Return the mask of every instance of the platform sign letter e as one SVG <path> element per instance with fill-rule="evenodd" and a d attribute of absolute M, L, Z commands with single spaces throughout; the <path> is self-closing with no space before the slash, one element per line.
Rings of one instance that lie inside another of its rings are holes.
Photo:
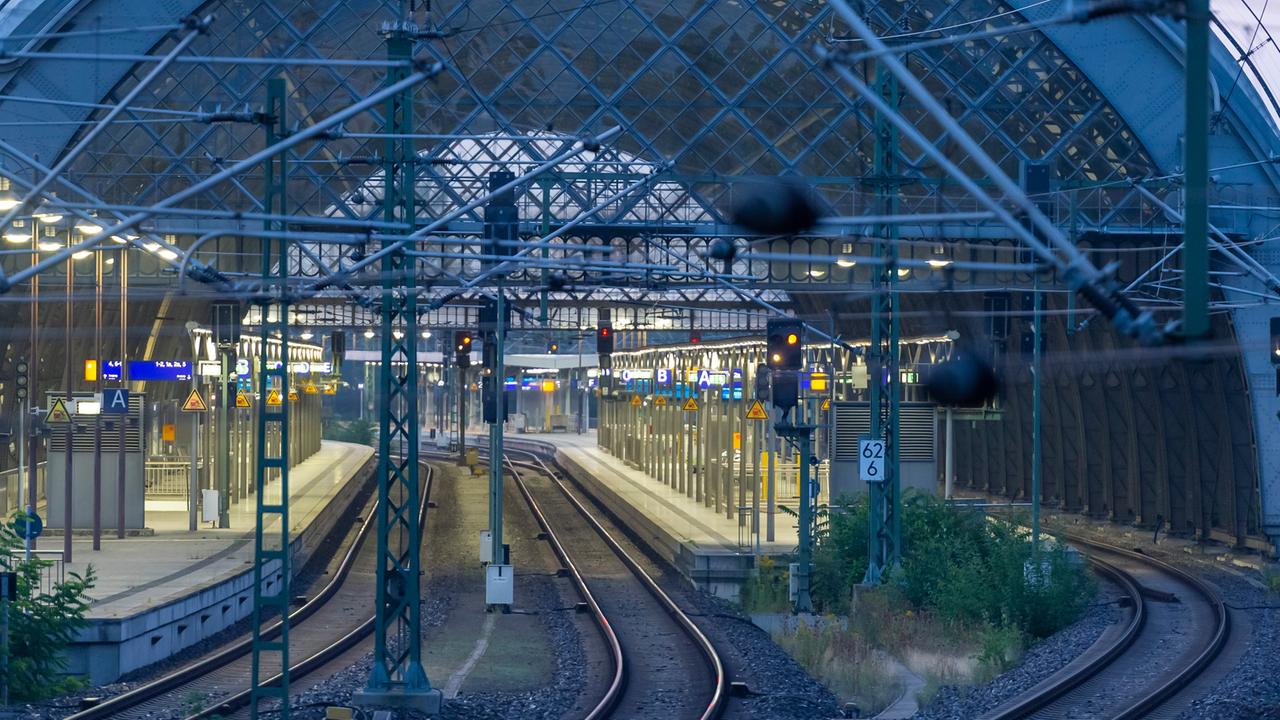
<path fill-rule="evenodd" d="M 885 465 L 884 467 L 885 443 L 883 439 L 861 438 L 859 442 L 859 465 L 860 479 L 865 482 L 882 482 L 884 478 Z"/>

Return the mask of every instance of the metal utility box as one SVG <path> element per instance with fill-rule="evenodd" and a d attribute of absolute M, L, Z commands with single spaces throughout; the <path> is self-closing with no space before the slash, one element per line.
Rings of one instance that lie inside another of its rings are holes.
<path fill-rule="evenodd" d="M 216 489 L 210 489 L 206 488 L 201 490 L 201 522 L 217 522 L 219 519 L 219 491 Z"/>
<path fill-rule="evenodd" d="M 479 559 L 482 564 L 488 563 L 492 557 L 492 533 L 490 530 L 480 531 Z"/>
<path fill-rule="evenodd" d="M 900 404 L 900 457 L 901 488 L 911 487 L 930 493 L 937 493 L 937 407 L 934 403 L 904 402 Z M 829 475 L 830 497 L 835 498 L 842 494 L 867 491 L 866 483 L 860 480 L 859 453 L 859 441 L 869 435 L 870 423 L 869 402 L 832 402 L 831 407 L 831 440 L 829 444 L 830 471 Z"/>
<path fill-rule="evenodd" d="M 73 415 L 71 424 L 50 424 L 47 439 L 48 453 L 46 467 L 47 527 L 60 528 L 63 524 L 65 501 L 66 451 L 69 427 L 72 453 L 72 521 L 74 530 L 93 528 L 95 421 L 101 423 L 101 493 L 100 520 L 103 528 L 114 528 L 117 523 L 117 487 L 119 440 L 119 422 L 125 422 L 125 524 L 128 529 L 145 528 L 144 505 L 144 459 L 145 455 L 143 415 L 146 397 L 141 393 L 129 393 L 127 414 L 103 414 L 95 416 Z M 92 393 L 74 393 L 75 400 L 94 400 Z M 63 392 L 50 392 L 48 398 L 63 397 Z"/>
<path fill-rule="evenodd" d="M 486 605 L 512 605 L 514 594 L 514 574 L 512 565 L 492 564 L 486 567 Z"/>

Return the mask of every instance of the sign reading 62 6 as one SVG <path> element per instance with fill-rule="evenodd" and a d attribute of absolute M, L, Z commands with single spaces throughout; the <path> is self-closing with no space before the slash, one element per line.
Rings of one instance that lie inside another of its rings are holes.
<path fill-rule="evenodd" d="M 883 439 L 869 438 L 859 438 L 859 467 L 860 479 L 865 482 L 883 482 L 885 473 L 885 443 Z"/>

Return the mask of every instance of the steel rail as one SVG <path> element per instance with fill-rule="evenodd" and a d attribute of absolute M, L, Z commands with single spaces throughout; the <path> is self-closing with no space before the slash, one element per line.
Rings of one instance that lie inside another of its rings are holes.
<path fill-rule="evenodd" d="M 1090 556 L 1089 560 L 1095 569 L 1113 581 L 1131 601 L 1134 609 L 1129 622 L 1122 634 L 1107 648 L 1084 666 L 1061 681 L 1038 692 L 1023 696 L 1011 705 L 1001 705 L 997 712 L 983 715 L 981 720 L 1013 720 L 1029 717 L 1065 695 L 1102 671 L 1125 652 L 1136 640 L 1145 625 L 1148 610 L 1140 586 L 1131 575 L 1104 561 Z"/>
<path fill-rule="evenodd" d="M 373 631 L 376 616 L 370 616 L 358 626 L 330 644 L 289 667 L 291 680 L 302 677 L 322 667 L 359 643 Z M 249 689 L 245 689 L 218 702 L 209 708 L 185 717 L 184 720 L 214 720 L 248 705 L 251 693 Z M 425 523 L 432 485 L 433 470 L 429 464 L 420 461 L 427 471 L 427 477 L 419 508 L 419 524 Z M 365 520 L 364 528 L 374 522 L 377 515 L 375 502 L 375 510 L 369 513 Z M 281 674 L 277 673 L 266 681 L 266 687 L 280 683 Z M 300 626 L 304 632 L 307 626 Z"/>
<path fill-rule="evenodd" d="M 1194 575 L 1157 558 L 1073 534 L 1063 534 L 1064 538 L 1072 544 L 1092 548 L 1134 560 L 1167 574 L 1192 588 L 1208 602 L 1214 612 L 1214 626 L 1210 639 L 1191 661 L 1135 701 L 1108 716 L 1112 720 L 1135 720 L 1148 714 L 1182 690 L 1189 682 L 1206 669 L 1223 648 L 1230 633 L 1230 621 L 1225 602 L 1213 587 Z M 1135 613 L 1122 635 L 1107 649 L 1080 669 L 1049 686 L 1030 692 L 1011 704 L 983 716 L 983 720 L 1015 720 L 1031 716 L 1066 696 L 1087 681 L 1097 676 L 1124 654 L 1141 633 L 1149 613 L 1142 597 L 1142 587 L 1130 574 L 1091 555 L 1090 562 L 1122 586 L 1135 603 Z"/>
<path fill-rule="evenodd" d="M 552 457 L 551 462 L 561 469 L 559 475 L 548 466 L 542 454 L 533 450 L 509 447 L 507 452 L 523 453 L 534 459 L 532 464 L 540 472 L 544 473 L 605 541 L 611 549 L 628 567 L 699 649 L 706 659 L 714 678 L 714 692 L 705 710 L 699 715 L 700 720 L 714 720 L 723 714 L 727 701 L 727 675 L 723 662 L 713 644 L 680 607 L 601 524 L 596 518 L 568 488 L 560 478 L 561 474 L 568 475 Z M 548 447 L 540 443 L 528 443 L 545 453 Z"/>
<path fill-rule="evenodd" d="M 609 649 L 614 667 L 614 674 L 609 686 L 602 698 L 586 716 L 586 720 L 596 720 L 607 716 L 617 705 L 626 686 L 627 668 L 621 643 L 615 631 L 587 585 L 584 577 L 566 550 L 538 504 L 516 470 L 514 463 L 507 461 L 519 490 L 539 525 L 547 535 L 554 552 L 566 566 L 572 577 L 580 595 L 590 608 L 597 627 Z"/>
<path fill-rule="evenodd" d="M 211 673 L 250 653 L 252 640 L 246 634 L 245 638 L 206 657 L 120 695 L 111 698 L 93 707 L 68 716 L 65 720 L 99 720 L 115 716 Z M 376 512 L 370 512 L 330 580 L 319 593 L 290 614 L 290 623 L 299 623 L 312 615 L 334 595 L 349 574 L 358 552 L 372 528 Z M 281 626 L 280 621 L 276 621 L 263 633 L 263 637 L 270 638 L 278 634 Z M 371 471 L 368 482 L 374 479 Z"/>

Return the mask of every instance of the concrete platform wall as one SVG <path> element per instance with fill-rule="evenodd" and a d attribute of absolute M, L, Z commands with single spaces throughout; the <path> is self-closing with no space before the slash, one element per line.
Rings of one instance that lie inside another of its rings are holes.
<path fill-rule="evenodd" d="M 253 607 L 253 568 L 246 563 L 245 570 L 231 577 L 216 579 L 195 589 L 187 596 L 123 619 L 95 620 L 82 630 L 68 653 L 68 673 L 75 675 L 87 675 L 94 684 L 112 683 L 125 675 L 166 659 L 249 617 Z M 306 530 L 290 539 L 291 567 L 295 574 L 311 559 L 323 538 L 342 523 L 354 523 L 357 510 L 350 506 L 360 490 L 371 479 L 377 465 L 376 457 L 371 457 L 328 503 Z M 279 562 L 270 564 L 267 574 L 268 592 L 281 578 Z M 241 542 L 253 543 L 251 533 Z"/>

